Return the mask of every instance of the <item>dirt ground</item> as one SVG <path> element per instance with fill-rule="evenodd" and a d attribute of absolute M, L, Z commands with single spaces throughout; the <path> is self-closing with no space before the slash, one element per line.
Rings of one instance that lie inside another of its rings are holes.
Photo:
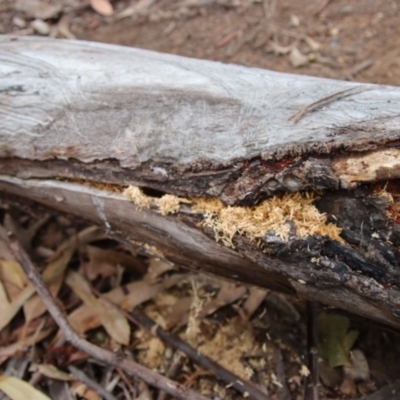
<path fill-rule="evenodd" d="M 20 35 L 34 34 L 103 42 L 138 47 L 151 50 L 291 73 L 382 84 L 400 85 L 400 0 L 279 0 L 162 0 L 112 1 L 113 15 L 101 8 L 102 1 L 58 0 L 3 0 L 0 4 L 0 33 Z M 365 321 L 353 320 L 352 324 L 359 333 L 357 347 L 368 361 L 368 379 L 362 377 L 360 364 L 355 368 L 359 374 L 353 380 L 341 370 L 322 365 L 320 373 L 322 381 L 321 398 L 343 399 L 361 398 L 400 378 L 398 335 L 381 329 Z M 268 325 L 279 352 L 273 354 L 274 363 L 282 366 L 282 356 L 285 372 L 274 374 L 267 385 L 271 399 L 302 399 L 304 395 L 304 377 L 298 371 L 303 362 L 296 360 L 296 349 L 305 347 L 305 324 L 294 323 L 298 315 L 305 315 L 305 304 L 273 294 L 268 296 L 264 302 L 272 311 L 267 322 L 263 319 L 262 308 L 254 312 L 263 323 L 261 327 L 253 324 L 249 329 L 251 340 L 265 334 L 264 325 Z M 168 293 L 155 298 L 148 311 L 156 320 L 161 304 L 170 301 L 172 296 L 193 296 L 195 290 L 188 285 L 173 293 Z M 220 396 L 221 388 L 216 389 L 215 382 L 199 383 L 193 387 L 215 398 L 239 399 L 244 398 L 232 391 Z M 233 311 L 225 308 L 208 324 L 206 337 L 217 328 L 213 325 L 229 319 Z M 142 355 L 142 362 L 159 369 L 162 361 L 157 364 L 148 354 Z M 282 393 L 279 380 L 283 377 L 287 381 L 284 386 L 288 391 Z M 200 285 L 207 298 L 205 288 L 216 283 L 204 282 Z M 240 334 L 244 343 L 248 334 L 241 329 Z M 225 325 L 226 329 L 238 329 L 234 323 Z M 149 344 L 138 334 L 136 341 Z M 225 336 L 222 340 L 238 344 Z"/>

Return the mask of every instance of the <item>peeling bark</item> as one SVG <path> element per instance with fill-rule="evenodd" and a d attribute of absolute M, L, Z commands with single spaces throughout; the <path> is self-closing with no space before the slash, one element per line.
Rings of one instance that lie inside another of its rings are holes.
<path fill-rule="evenodd" d="M 397 201 L 400 195 L 400 115 L 398 111 L 400 89 L 292 75 L 95 43 L 3 36 L 0 40 L 0 188 L 2 200 L 10 202 L 16 197 L 37 202 L 60 211 L 74 214 L 103 226 L 106 232 L 136 251 L 163 258 L 183 266 L 322 302 L 400 328 L 399 252 L 400 233 Z M 134 185 L 157 197 L 167 193 L 187 198 L 198 197 L 219 198 L 225 205 L 251 207 L 268 197 L 288 192 L 311 191 L 320 193 L 316 208 L 342 229 L 341 240 L 315 233 L 303 238 L 297 234 L 295 220 L 289 217 L 290 233 L 287 242 L 270 230 L 255 241 L 238 231 L 232 238 L 233 249 L 216 242 L 213 228 L 203 226 L 204 214 L 193 211 L 190 204 L 180 204 L 177 214 L 165 216 L 154 206 L 147 210 L 141 209 L 120 193 L 127 185 Z"/>

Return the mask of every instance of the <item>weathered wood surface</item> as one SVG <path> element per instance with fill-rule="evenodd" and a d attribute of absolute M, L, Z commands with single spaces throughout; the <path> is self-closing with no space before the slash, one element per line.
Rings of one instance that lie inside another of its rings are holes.
<path fill-rule="evenodd" d="M 346 82 L 292 75 L 155 53 L 136 49 L 92 43 L 35 38 L 14 38 L 4 35 L 0 41 L 0 188 L 6 201 L 15 196 L 36 201 L 61 211 L 77 214 L 104 226 L 106 231 L 139 251 L 157 251 L 157 255 L 179 264 L 326 303 L 400 328 L 399 254 L 400 234 L 395 206 L 375 194 L 372 185 L 379 181 L 393 180 L 388 189 L 395 195 L 400 193 L 396 179 L 400 177 L 400 114 L 399 110 L 400 88 Z M 319 234 L 300 239 L 294 232 L 287 243 L 267 233 L 257 244 L 238 234 L 233 238 L 235 249 L 223 247 L 213 239 L 213 233 L 201 226 L 199 216 L 184 204 L 177 215 L 161 216 L 156 209 L 141 210 L 119 193 L 84 185 L 81 180 L 124 186 L 130 184 L 183 196 L 215 196 L 227 204 L 252 205 L 267 196 L 288 191 L 327 189 L 316 206 L 343 229 L 344 243 Z"/>

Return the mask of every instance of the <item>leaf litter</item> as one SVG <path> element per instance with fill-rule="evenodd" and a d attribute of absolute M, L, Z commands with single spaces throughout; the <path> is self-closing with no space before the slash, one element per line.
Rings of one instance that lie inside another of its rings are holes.
<path fill-rule="evenodd" d="M 182 270 L 161 259 L 147 258 L 126 252 L 119 244 L 108 239 L 95 227 L 83 227 L 65 234 L 66 220 L 60 224 L 54 218 L 39 227 L 33 238 L 32 254 L 50 290 L 64 308 L 68 319 L 77 332 L 103 347 L 122 352 L 149 368 L 166 374 L 174 358 L 179 359 L 179 371 L 174 378 L 204 394 L 234 399 L 239 398 L 234 389 L 223 384 L 208 371 L 200 368 L 184 355 L 177 358 L 170 347 L 151 331 L 139 329 L 129 321 L 124 313 L 139 308 L 159 326 L 176 335 L 187 344 L 193 346 L 199 355 L 208 357 L 235 374 L 244 382 L 251 381 L 273 394 L 289 388 L 293 398 L 301 394 L 307 376 L 301 348 L 291 345 L 305 327 L 300 315 L 304 315 L 304 305 L 282 295 Z M 0 258 L 0 300 L 2 329 L 0 333 L 0 364 L 5 365 L 20 354 L 30 355 L 30 374 L 38 373 L 45 378 L 65 381 L 67 389 L 86 398 L 99 396 L 94 390 L 69 373 L 68 366 L 77 366 L 91 379 L 96 379 L 102 367 L 94 365 L 86 355 L 69 345 L 50 317 L 18 263 L 5 250 L 4 258 Z M 345 319 L 342 325 L 333 319 L 323 335 L 321 352 L 332 365 L 344 365 L 346 373 L 342 378 L 343 388 L 355 377 L 369 383 L 368 362 L 361 348 L 353 348 L 356 337 Z M 105 383 L 124 382 L 113 386 L 114 393 L 133 396 L 134 381 L 112 368 Z M 35 388 L 49 394 L 49 387 L 42 383 Z M 64 232 L 52 236 L 57 227 Z M 34 252 L 38 247 L 52 251 Z M 279 334 L 283 331 L 291 332 L 288 336 Z M 20 381 L 9 381 L 18 386 Z"/>

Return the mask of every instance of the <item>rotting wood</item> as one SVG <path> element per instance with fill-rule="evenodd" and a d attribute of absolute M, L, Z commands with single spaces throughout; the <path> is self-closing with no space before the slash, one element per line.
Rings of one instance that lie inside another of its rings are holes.
<path fill-rule="evenodd" d="M 177 264 L 325 303 L 400 328 L 399 254 L 400 236 L 397 200 L 399 194 L 400 88 L 337 81 L 285 74 L 102 44 L 37 38 L 14 38 L 4 35 L 0 40 L 0 187 L 4 201 L 12 201 L 12 195 L 35 201 L 60 211 L 78 215 L 103 226 L 106 232 L 137 251 L 155 254 Z M 333 231 L 315 230 L 302 235 L 295 216 L 287 213 L 281 227 L 254 232 L 242 220 L 227 233 L 224 229 L 228 212 L 255 216 L 257 207 L 270 196 L 300 191 L 314 192 L 312 205 L 318 212 L 324 225 L 334 227 Z M 142 197 L 147 207 L 131 201 L 121 193 L 129 186 L 138 187 L 150 196 Z M 220 204 L 221 214 L 193 207 L 200 198 Z"/>

